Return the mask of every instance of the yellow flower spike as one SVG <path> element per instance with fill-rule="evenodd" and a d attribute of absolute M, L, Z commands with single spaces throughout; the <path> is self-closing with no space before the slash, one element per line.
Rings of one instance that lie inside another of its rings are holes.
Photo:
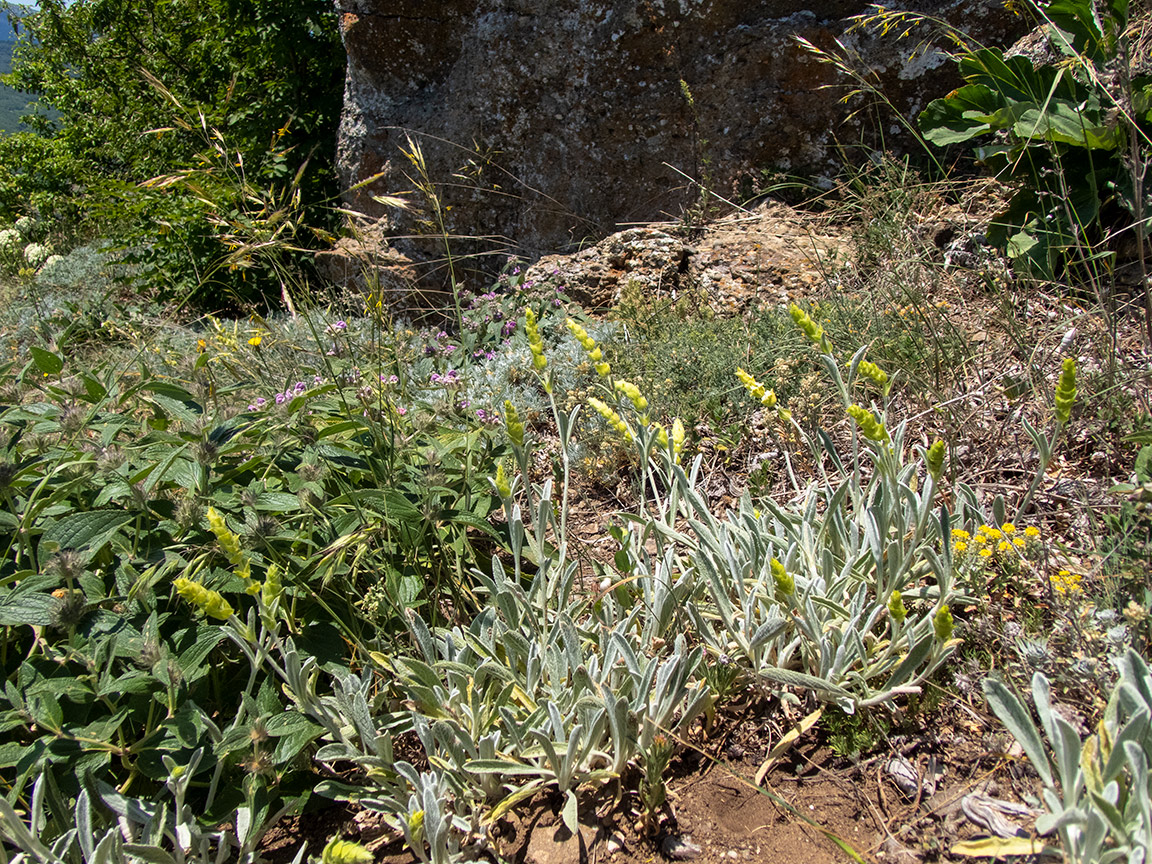
<path fill-rule="evenodd" d="M 775 409 L 777 405 L 777 397 L 773 390 L 769 389 L 765 393 L 761 398 L 761 404 L 769 409 Z"/>
<path fill-rule="evenodd" d="M 872 412 L 854 404 L 849 406 L 846 410 L 850 417 L 856 422 L 865 438 L 882 443 L 890 441 L 889 434 L 881 422 L 876 419 Z"/>
<path fill-rule="evenodd" d="M 1069 421 L 1076 394 L 1076 361 L 1072 358 L 1066 358 L 1063 362 L 1062 370 L 1057 385 L 1055 393 L 1055 413 L 1057 421 L 1061 424 L 1065 424 Z"/>
<path fill-rule="evenodd" d="M 770 562 L 770 566 L 777 590 L 782 596 L 790 596 L 795 593 L 795 580 L 793 576 L 789 574 L 783 564 L 777 558 L 772 558 Z"/>
<path fill-rule="evenodd" d="M 941 440 L 937 440 L 932 446 L 928 448 L 925 454 L 926 460 L 926 464 L 929 474 L 934 481 L 938 481 L 942 474 L 944 464 L 945 452 L 945 443 Z"/>
<path fill-rule="evenodd" d="M 637 386 L 625 380 L 617 380 L 615 383 L 615 389 L 629 399 L 638 412 L 643 412 L 647 410 L 648 404 L 646 398 L 642 396 Z"/>
<path fill-rule="evenodd" d="M 893 591 L 888 603 L 888 610 L 893 619 L 898 623 L 902 623 L 905 619 L 907 615 L 907 611 L 901 595 L 899 591 Z"/>
<path fill-rule="evenodd" d="M 499 496 L 504 500 L 510 499 L 512 494 L 511 486 L 506 476 L 503 465 L 499 464 L 496 471 L 496 475 L 494 479 L 494 485 Z"/>
<path fill-rule="evenodd" d="M 338 836 L 331 839 L 322 851 L 321 864 L 371 864 L 374 857 L 372 852 L 362 845 L 349 841 L 342 840 Z"/>
<path fill-rule="evenodd" d="M 505 426 L 510 439 L 515 446 L 523 446 L 525 432 L 525 428 L 513 403 L 509 400 L 505 400 Z"/>
<path fill-rule="evenodd" d="M 933 621 L 935 637 L 941 642 L 946 642 L 951 638 L 954 628 L 953 617 L 947 605 L 941 607 L 934 617 Z"/>
<path fill-rule="evenodd" d="M 547 361 L 544 355 L 542 338 L 539 333 L 536 314 L 532 308 L 528 307 L 525 311 L 525 330 L 530 350 L 533 356 L 533 366 L 539 373 L 546 369 Z"/>
<path fill-rule="evenodd" d="M 567 328 L 587 352 L 591 352 L 595 349 L 596 345 L 595 341 L 591 338 L 583 326 L 571 318 L 567 318 L 565 323 Z"/>
<path fill-rule="evenodd" d="M 269 566 L 263 586 L 262 593 L 262 599 L 265 604 L 270 606 L 273 603 L 281 596 L 283 588 L 281 580 L 281 572 L 279 567 L 274 563 Z"/>
<path fill-rule="evenodd" d="M 630 441 L 632 436 L 627 426 L 617 413 L 602 401 L 594 397 L 589 397 L 588 402 L 603 418 L 609 426 L 616 430 L 625 440 Z"/>
<path fill-rule="evenodd" d="M 870 381 L 883 391 L 888 383 L 889 379 L 888 375 L 876 365 L 866 360 L 862 360 L 857 366 L 857 370 L 860 375 Z"/>
<path fill-rule="evenodd" d="M 662 450 L 668 450 L 669 438 L 667 431 L 664 426 L 660 424 L 656 424 L 656 440 L 657 444 Z"/>
<path fill-rule="evenodd" d="M 209 526 L 232 565 L 236 570 L 236 575 L 246 580 L 250 577 L 250 564 L 241 547 L 239 537 L 227 528 L 224 517 L 213 508 L 209 507 L 206 515 Z"/>
<path fill-rule="evenodd" d="M 831 353 L 831 345 L 825 334 L 824 329 L 796 304 L 790 304 L 789 313 L 795 323 L 810 341 L 826 353 Z"/>
<path fill-rule="evenodd" d="M 233 614 L 233 610 L 229 603 L 217 592 L 206 588 L 197 582 L 182 577 L 174 580 L 174 586 L 181 597 L 210 617 L 225 621 Z"/>
<path fill-rule="evenodd" d="M 685 427 L 679 418 L 675 418 L 673 422 L 672 433 L 672 437 L 673 451 L 675 456 L 679 456 L 683 448 L 686 437 Z"/>
<path fill-rule="evenodd" d="M 610 372 L 610 365 L 606 362 L 601 362 L 596 364 L 595 365 L 595 370 L 599 376 L 606 379 L 609 378 Z"/>
<path fill-rule="evenodd" d="M 603 358 L 603 354 L 601 348 L 598 346 L 588 353 L 589 360 L 595 363 L 601 362 Z"/>
<path fill-rule="evenodd" d="M 736 375 L 746 389 L 753 398 L 762 399 L 766 393 L 765 388 L 759 382 L 743 369 L 738 367 L 736 370 Z"/>

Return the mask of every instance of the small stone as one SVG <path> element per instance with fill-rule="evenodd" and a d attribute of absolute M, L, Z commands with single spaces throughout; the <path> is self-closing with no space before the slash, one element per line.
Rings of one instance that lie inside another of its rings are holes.
<path fill-rule="evenodd" d="M 674 860 L 692 860 L 702 855 L 702 849 L 692 842 L 690 835 L 679 836 L 675 835 L 669 835 L 664 838 L 661 847 L 662 853 L 668 858 Z"/>

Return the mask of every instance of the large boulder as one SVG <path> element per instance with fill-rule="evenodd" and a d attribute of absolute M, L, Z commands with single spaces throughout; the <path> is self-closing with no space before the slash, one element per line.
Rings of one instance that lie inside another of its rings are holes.
<path fill-rule="evenodd" d="M 828 50 L 840 39 L 895 106 L 910 116 L 956 83 L 954 66 L 939 48 L 917 44 L 931 31 L 923 26 L 904 39 L 849 31 L 849 17 L 869 9 L 862 0 L 435 0 L 341 0 L 342 27 L 349 63 L 338 157 L 348 205 L 368 215 L 385 216 L 392 235 L 454 234 L 508 239 L 517 252 L 533 257 L 605 236 L 625 224 L 679 216 L 700 201 L 698 179 L 723 196 L 740 196 L 774 173 L 835 171 L 838 144 L 854 145 L 877 133 L 876 146 L 898 146 L 902 133 L 891 114 L 868 127 L 883 112 L 861 111 L 849 120 L 842 89 L 823 89 L 849 80 L 798 44 L 796 36 Z M 919 0 L 911 8 L 951 22 L 983 42 L 1007 42 L 1024 31 L 1022 23 L 1004 11 L 1002 0 Z M 422 182 L 421 171 L 405 154 L 417 142 L 438 204 L 430 207 L 426 193 L 409 194 L 407 211 L 378 201 L 411 190 Z M 393 241 L 410 258 L 444 255 L 444 247 Z"/>

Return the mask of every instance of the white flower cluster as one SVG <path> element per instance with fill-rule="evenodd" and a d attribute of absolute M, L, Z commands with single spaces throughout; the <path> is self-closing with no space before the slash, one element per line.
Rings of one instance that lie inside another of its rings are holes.
<path fill-rule="evenodd" d="M 13 254 L 22 244 L 22 238 L 19 232 L 13 228 L 0 230 L 0 253 L 7 255 Z"/>
<path fill-rule="evenodd" d="M 27 245 L 24 250 L 24 258 L 29 265 L 34 268 L 38 268 L 48 260 L 52 254 L 50 247 L 44 244 L 33 242 Z"/>

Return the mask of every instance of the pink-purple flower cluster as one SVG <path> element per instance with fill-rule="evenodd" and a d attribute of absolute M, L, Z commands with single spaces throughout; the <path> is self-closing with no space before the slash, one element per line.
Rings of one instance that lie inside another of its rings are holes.
<path fill-rule="evenodd" d="M 305 393 L 308 388 L 304 382 L 298 381 L 293 387 L 274 395 L 274 404 L 281 405 L 291 401 L 292 399 Z M 258 397 L 255 402 L 248 405 L 248 411 L 257 411 L 263 409 L 270 402 L 263 397 Z M 318 387 L 324 380 L 319 376 L 315 376 L 314 381 Z"/>
<path fill-rule="evenodd" d="M 442 375 L 438 373 L 432 373 L 430 377 L 430 382 L 434 384 L 441 384 L 446 386 L 459 382 L 459 372 L 455 369 L 451 369 Z"/>

